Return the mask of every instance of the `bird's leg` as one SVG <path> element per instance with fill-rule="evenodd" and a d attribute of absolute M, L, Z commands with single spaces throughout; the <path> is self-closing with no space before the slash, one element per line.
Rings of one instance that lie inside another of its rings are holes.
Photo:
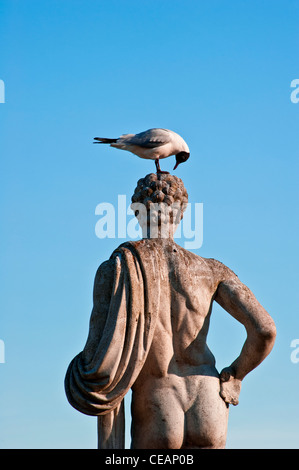
<path fill-rule="evenodd" d="M 155 162 L 157 173 L 158 174 L 168 174 L 170 173 L 166 171 L 162 171 L 160 168 L 159 162 L 159 158 L 158 158 L 154 160 L 156 161 Z"/>
<path fill-rule="evenodd" d="M 155 159 L 155 161 L 156 169 L 157 173 L 161 171 L 160 168 L 159 162 L 159 158 Z"/>

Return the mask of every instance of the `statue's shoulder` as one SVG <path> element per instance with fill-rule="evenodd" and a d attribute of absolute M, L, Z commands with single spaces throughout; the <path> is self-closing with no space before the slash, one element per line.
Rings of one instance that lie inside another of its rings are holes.
<path fill-rule="evenodd" d="M 111 256 L 108 260 L 106 260 L 100 264 L 97 270 L 97 274 L 98 276 L 102 276 L 112 271 L 115 264 L 115 262 Z"/>
<path fill-rule="evenodd" d="M 184 257 L 188 258 L 192 263 L 200 265 L 201 267 L 204 266 L 206 270 L 210 271 L 211 275 L 219 280 L 231 279 L 237 276 L 231 269 L 222 262 L 216 259 L 203 257 L 187 250 L 177 244 L 176 247 L 181 253 Z"/>
<path fill-rule="evenodd" d="M 116 255 L 127 249 L 132 250 L 137 249 L 140 245 L 144 244 L 142 239 L 138 241 L 127 241 L 119 245 L 113 252 L 110 258 L 111 259 L 115 258 Z"/>
<path fill-rule="evenodd" d="M 213 271 L 216 277 L 220 279 L 221 280 L 229 279 L 237 277 L 237 275 L 233 272 L 234 271 L 220 261 L 216 259 L 212 258 L 203 258 Z"/>
<path fill-rule="evenodd" d="M 103 289 L 110 285 L 113 281 L 114 277 L 115 265 L 115 260 L 111 258 L 107 259 L 109 260 L 106 260 L 100 264 L 96 272 L 95 279 L 95 286 L 99 289 Z"/>

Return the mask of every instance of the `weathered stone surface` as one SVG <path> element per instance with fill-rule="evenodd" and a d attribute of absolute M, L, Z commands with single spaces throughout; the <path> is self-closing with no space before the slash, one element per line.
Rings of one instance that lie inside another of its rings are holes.
<path fill-rule="evenodd" d="M 229 268 L 218 261 L 201 257 L 184 249 L 174 242 L 172 236 L 181 217 L 188 197 L 182 181 L 171 175 L 150 175 L 138 181 L 131 203 L 145 203 L 146 212 L 136 209 L 145 236 L 141 241 L 124 243 L 97 270 L 94 287 L 94 305 L 90 322 L 89 336 L 83 351 L 74 358 L 67 371 L 65 382 L 66 394 L 72 406 L 84 413 L 98 416 L 99 448 L 122 448 L 124 443 L 123 397 L 132 388 L 132 449 L 225 448 L 229 406 L 238 404 L 242 379 L 270 353 L 275 339 L 275 323 L 252 293 Z M 247 337 L 239 357 L 219 374 L 215 366 L 215 359 L 206 342 L 213 301 L 218 302 L 226 311 L 246 327 Z M 154 203 L 166 203 L 171 209 L 163 213 L 157 209 L 149 211 Z M 150 225 L 154 223 L 157 229 L 155 238 L 148 238 Z M 163 228 L 165 224 L 169 229 L 166 237 Z"/>

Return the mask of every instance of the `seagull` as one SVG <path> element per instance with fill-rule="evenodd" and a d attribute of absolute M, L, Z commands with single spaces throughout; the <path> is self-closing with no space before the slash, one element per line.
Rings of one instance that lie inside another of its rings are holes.
<path fill-rule="evenodd" d="M 190 153 L 188 146 L 182 137 L 175 132 L 167 129 L 153 128 L 137 134 L 124 134 L 117 138 L 105 138 L 95 137 L 93 143 L 108 144 L 112 147 L 129 151 L 143 159 L 150 159 L 155 161 L 157 173 L 169 173 L 161 170 L 159 160 L 174 155 L 176 156 L 176 163 L 173 169 L 175 170 L 179 164 L 188 160 Z"/>

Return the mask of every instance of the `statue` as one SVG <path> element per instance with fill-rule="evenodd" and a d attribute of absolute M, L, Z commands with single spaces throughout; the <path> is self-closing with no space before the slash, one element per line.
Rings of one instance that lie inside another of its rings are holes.
<path fill-rule="evenodd" d="M 274 322 L 252 293 L 230 269 L 217 260 L 203 258 L 184 249 L 174 242 L 173 236 L 188 201 L 188 195 L 181 179 L 168 174 L 150 174 L 139 180 L 131 203 L 143 231 L 143 240 L 121 244 L 99 268 L 95 277 L 92 311 L 88 338 L 84 349 L 71 362 L 66 373 L 65 384 L 66 395 L 71 405 L 82 413 L 98 417 L 98 448 L 103 449 L 124 449 L 124 395 L 132 389 L 132 406 L 131 449 L 169 449 L 224 448 L 226 443 L 229 405 L 237 405 L 243 378 L 266 358 L 274 344 L 276 333 Z M 215 366 L 215 358 L 206 343 L 213 301 L 215 301 L 246 327 L 247 337 L 238 358 L 219 373 Z"/>

